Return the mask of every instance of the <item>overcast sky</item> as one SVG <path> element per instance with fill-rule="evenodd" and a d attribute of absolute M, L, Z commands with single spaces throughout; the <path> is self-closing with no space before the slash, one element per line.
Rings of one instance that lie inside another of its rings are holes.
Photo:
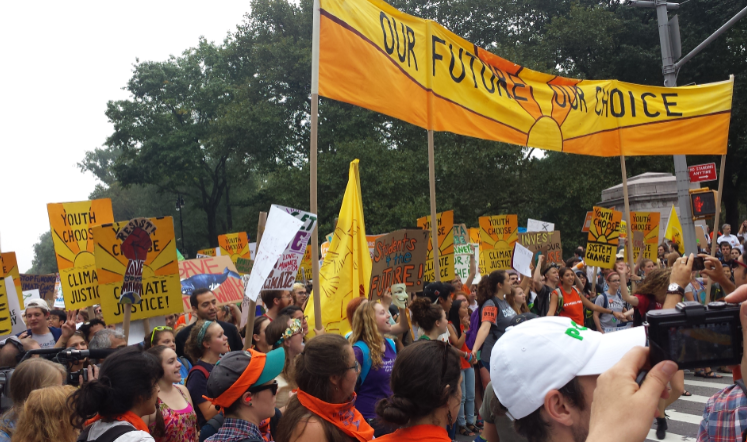
<path fill-rule="evenodd" d="M 159 1 L 130 0 L 124 1 L 29 2 L 25 1 L 0 1 L 0 39 L 3 48 L 0 75 L 0 191 L 3 196 L 0 212 L 1 251 L 16 251 L 21 273 L 31 268 L 33 245 L 41 234 L 49 230 L 46 203 L 86 200 L 97 182 L 92 175 L 81 173 L 76 164 L 82 160 L 85 152 L 101 146 L 113 130 L 104 113 L 107 101 L 129 98 L 123 88 L 130 77 L 134 60 L 163 60 L 197 44 L 201 35 L 210 41 L 221 42 L 249 10 L 249 1 Z"/>

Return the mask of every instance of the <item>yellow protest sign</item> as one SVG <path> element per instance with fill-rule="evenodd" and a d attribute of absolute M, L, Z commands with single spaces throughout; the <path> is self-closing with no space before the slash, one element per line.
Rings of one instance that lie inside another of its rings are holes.
<path fill-rule="evenodd" d="M 99 304 L 98 280 L 94 255 L 94 244 L 93 227 L 101 224 L 114 223 L 110 198 L 89 201 L 47 204 L 51 230 L 66 308 L 72 310 Z"/>
<path fill-rule="evenodd" d="M 9 276 L 12 277 L 16 290 L 17 297 L 19 298 L 19 305 L 24 306 L 22 290 L 22 285 L 15 252 L 6 252 L 0 254 L 0 278 L 4 278 Z"/>
<path fill-rule="evenodd" d="M 4 278 L 0 278 L 0 335 L 5 335 L 10 333 L 12 329 L 11 312 L 10 307 L 10 303 L 8 299 L 8 293 L 5 285 L 7 280 Z"/>
<path fill-rule="evenodd" d="M 210 248 L 198 250 L 196 253 L 198 255 L 202 255 L 214 257 L 215 256 L 219 256 L 221 255 L 220 250 L 220 248 L 216 247 L 218 248 Z"/>
<path fill-rule="evenodd" d="M 125 221 L 97 226 L 93 228 L 95 243 L 94 255 L 97 269 L 100 299 L 105 322 L 111 324 L 123 322 L 123 308 L 131 308 L 131 320 L 142 319 L 174 313 L 182 312 L 182 298 L 173 222 L 171 217 L 137 219 L 147 221 L 147 228 L 128 233 L 125 229 L 131 226 L 130 221 Z M 141 304 L 118 304 L 122 289 L 133 276 L 133 268 L 141 274 Z"/>
<path fill-rule="evenodd" d="M 454 265 L 454 260 L 453 211 L 446 211 L 437 214 L 437 227 L 439 255 L 440 281 L 449 282 L 453 280 L 455 276 Z M 425 273 L 424 277 L 425 281 L 430 282 L 435 281 L 435 270 L 433 260 L 432 240 L 429 240 Z M 420 228 L 431 232 L 431 220 L 429 215 L 418 219 L 416 225 Z"/>
<path fill-rule="evenodd" d="M 312 280 L 312 271 L 311 246 L 307 245 L 304 255 L 299 266 L 298 272 L 296 277 L 296 281 L 303 282 Z"/>
<path fill-rule="evenodd" d="M 672 88 L 631 84 L 616 80 L 579 80 L 533 71 L 497 56 L 451 32 L 434 21 L 421 19 L 401 12 L 381 0 L 320 0 L 319 95 L 373 110 L 427 129 L 549 150 L 598 156 L 641 155 L 721 155 L 726 153 L 734 80 L 710 84 Z"/>
<path fill-rule="evenodd" d="M 511 261 L 514 245 L 518 239 L 518 220 L 517 215 L 498 215 L 498 216 L 479 217 L 480 262 L 481 274 L 486 275 L 495 270 L 506 270 L 511 268 Z"/>
<path fill-rule="evenodd" d="M 642 232 L 643 236 L 644 248 L 643 247 L 644 258 L 650 259 L 656 261 L 658 254 L 660 220 L 661 214 L 658 212 L 631 212 L 631 220 L 632 218 L 631 229 L 634 232 Z"/>
<path fill-rule="evenodd" d="M 246 232 L 240 232 L 238 233 L 233 233 L 221 235 L 218 236 L 218 240 L 220 252 L 219 255 L 223 256 L 224 255 L 230 256 L 235 265 L 238 258 L 251 259 L 251 255 L 249 247 L 249 239 Z"/>
<path fill-rule="evenodd" d="M 587 266 L 596 266 L 602 268 L 613 268 L 616 260 L 615 258 L 619 241 L 619 231 L 622 218 L 622 212 L 595 206 L 593 209 L 592 220 L 588 236 L 588 241 L 585 256 L 585 262 Z"/>

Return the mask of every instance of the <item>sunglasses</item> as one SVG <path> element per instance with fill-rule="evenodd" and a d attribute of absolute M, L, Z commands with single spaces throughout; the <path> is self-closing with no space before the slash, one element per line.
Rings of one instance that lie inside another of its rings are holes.
<path fill-rule="evenodd" d="M 247 391 L 253 394 L 255 394 L 265 390 L 271 390 L 273 396 L 275 396 L 277 393 L 279 386 L 277 382 L 278 381 L 274 381 L 270 384 L 266 384 L 249 388 Z"/>
<path fill-rule="evenodd" d="M 173 332 L 173 330 L 171 327 L 167 326 L 156 326 L 153 330 L 151 334 L 151 347 L 153 344 L 153 340 L 157 331 L 164 331 L 164 330 Z"/>

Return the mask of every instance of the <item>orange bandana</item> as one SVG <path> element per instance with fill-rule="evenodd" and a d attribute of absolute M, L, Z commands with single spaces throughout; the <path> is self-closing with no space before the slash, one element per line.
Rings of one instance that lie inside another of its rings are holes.
<path fill-rule="evenodd" d="M 238 379 L 225 391 L 218 397 L 214 399 L 203 395 L 202 397 L 210 402 L 214 405 L 226 408 L 230 406 L 250 388 L 260 377 L 264 369 L 266 362 L 266 354 L 250 349 L 246 350 L 251 353 L 251 359 L 250 363 Z"/>
<path fill-rule="evenodd" d="M 148 426 L 144 422 L 141 417 L 138 416 L 130 411 L 128 411 L 121 415 L 114 417 L 114 420 L 121 421 L 125 421 L 129 423 L 139 431 L 149 432 Z M 103 420 L 103 417 L 97 414 L 92 418 L 86 421 L 85 424 L 86 427 L 90 425 L 99 420 Z"/>
<path fill-rule="evenodd" d="M 374 430 L 354 406 L 356 396 L 355 392 L 351 401 L 346 403 L 338 404 L 333 404 L 327 403 L 298 389 L 296 391 L 299 402 L 310 411 L 314 413 L 321 418 L 331 423 L 349 436 L 356 439 L 361 442 L 366 442 L 372 440 L 374 435 Z"/>

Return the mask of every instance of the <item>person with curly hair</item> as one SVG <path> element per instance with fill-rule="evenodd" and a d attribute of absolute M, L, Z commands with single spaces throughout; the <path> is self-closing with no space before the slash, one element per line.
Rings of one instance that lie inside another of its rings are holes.
<path fill-rule="evenodd" d="M 215 365 L 220 360 L 221 355 L 230 351 L 227 338 L 222 327 L 217 321 L 199 320 L 191 330 L 185 346 L 185 352 L 193 363 L 193 367 L 190 371 L 185 384 L 190 394 L 197 416 L 198 427 L 202 428 L 208 420 L 215 416 L 219 411 L 203 397 L 206 392 L 208 378 Z"/>

